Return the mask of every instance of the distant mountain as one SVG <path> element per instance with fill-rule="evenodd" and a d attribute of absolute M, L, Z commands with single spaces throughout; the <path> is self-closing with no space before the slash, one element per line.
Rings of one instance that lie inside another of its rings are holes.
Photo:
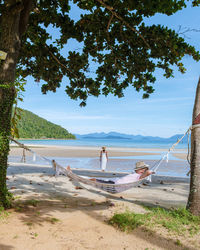
<path fill-rule="evenodd" d="M 83 137 L 79 135 L 78 134 L 78 138 L 87 139 L 131 139 L 129 138 L 118 136 L 108 136 L 102 137 L 88 136 L 90 135 L 86 136 L 83 136 Z"/>
<path fill-rule="evenodd" d="M 150 142 L 167 143 L 171 143 L 175 142 L 183 136 L 183 134 L 178 134 L 171 136 L 173 137 L 166 138 L 151 136 L 134 135 L 119 133 L 115 132 L 111 132 L 107 133 L 102 132 L 100 133 L 92 133 L 83 135 L 77 134 L 75 134 L 76 138 L 79 139 L 118 139 L 122 140 L 126 139 L 131 140 L 137 142 Z M 187 137 L 183 138 L 182 143 L 186 143 L 187 141 Z"/>
<path fill-rule="evenodd" d="M 25 110 L 22 109 L 21 116 L 21 118 L 18 122 L 17 126 L 19 133 L 20 138 L 42 139 L 48 138 L 61 139 L 76 139 L 76 137 L 65 129 L 60 126 L 50 122 L 44 119 L 29 111 Z"/>

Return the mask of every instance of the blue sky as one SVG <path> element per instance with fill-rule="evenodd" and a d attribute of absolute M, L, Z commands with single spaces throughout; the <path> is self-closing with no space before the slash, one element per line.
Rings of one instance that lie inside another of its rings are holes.
<path fill-rule="evenodd" d="M 157 79 L 154 85 L 155 91 L 148 99 L 142 100 L 142 93 L 138 93 L 132 88 L 128 88 L 125 92 L 125 97 L 119 99 L 111 95 L 107 97 L 102 96 L 98 98 L 92 97 L 88 97 L 87 106 L 83 108 L 79 107 L 79 101 L 73 101 L 64 93 L 65 83 L 54 93 L 48 92 L 45 96 L 41 92 L 41 83 L 37 83 L 30 77 L 27 78 L 26 92 L 24 94 L 24 102 L 19 104 L 20 107 L 28 110 L 52 122 L 62 126 L 72 133 L 77 133 L 81 134 L 97 132 L 107 132 L 114 131 L 124 133 L 137 135 L 137 134 L 154 136 L 169 137 L 178 133 L 184 133 L 191 124 L 193 106 L 194 102 L 196 87 L 200 73 L 200 63 L 195 62 L 188 56 L 184 58 L 184 63 L 187 69 L 185 74 L 175 71 L 175 78 L 165 79 L 160 71 L 156 71 Z M 200 8 L 193 8 L 190 7 L 172 16 L 157 15 L 147 22 L 150 24 L 159 23 L 178 30 L 181 24 L 182 32 L 185 28 L 196 29 L 200 29 L 200 14 Z M 200 32 L 188 32 L 185 37 L 186 41 L 200 50 Z M 77 10 L 74 9 L 73 11 L 77 14 Z"/>

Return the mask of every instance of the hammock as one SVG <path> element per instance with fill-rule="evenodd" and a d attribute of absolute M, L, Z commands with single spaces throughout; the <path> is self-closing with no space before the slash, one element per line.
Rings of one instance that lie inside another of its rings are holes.
<path fill-rule="evenodd" d="M 33 155 L 34 161 L 36 156 L 36 155 L 42 159 L 50 163 L 55 171 L 57 176 L 61 174 L 63 174 L 68 177 L 75 181 L 89 185 L 96 188 L 113 194 L 115 193 L 119 193 L 127 190 L 139 185 L 139 184 L 145 180 L 151 181 L 151 175 L 137 181 L 129 183 L 121 184 L 114 184 L 102 183 L 85 178 L 78 175 L 74 173 L 70 170 L 65 168 L 60 165 L 54 160 L 52 160 L 52 161 L 47 158 L 37 154 L 26 146 L 24 144 L 20 143 L 11 137 L 9 137 L 9 138 L 25 150 L 26 150 L 30 151 Z M 169 154 L 179 142 L 183 139 L 186 134 L 188 134 L 188 139 L 189 137 L 189 133 L 191 129 L 197 127 L 195 126 L 191 126 L 181 138 L 175 143 L 172 146 L 168 151 L 151 169 L 154 173 L 156 172 L 162 162 L 165 160 L 168 162 L 168 158 Z"/>
<path fill-rule="evenodd" d="M 150 182 L 150 176 L 148 176 L 138 181 L 122 184 L 117 184 L 99 183 L 101 182 L 91 180 L 80 176 L 74 173 L 70 170 L 64 168 L 58 164 L 54 161 L 52 164 L 55 170 L 56 167 L 56 176 L 57 175 L 64 174 L 73 180 L 84 184 L 89 185 L 96 188 L 113 194 L 122 192 L 132 188 L 138 185 L 145 180 L 149 180 Z M 56 166 L 55 165 L 56 163 Z"/>

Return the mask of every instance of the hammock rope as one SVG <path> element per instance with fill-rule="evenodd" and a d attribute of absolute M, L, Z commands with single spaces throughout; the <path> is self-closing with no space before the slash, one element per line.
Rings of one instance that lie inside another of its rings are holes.
<path fill-rule="evenodd" d="M 85 178 L 78 175 L 74 173 L 69 169 L 67 169 L 64 167 L 60 165 L 54 160 L 50 160 L 47 158 L 38 154 L 23 144 L 11 137 L 9 137 L 10 140 L 14 142 L 22 148 L 23 148 L 23 151 L 27 150 L 33 154 L 33 160 L 35 160 L 36 156 L 48 162 L 53 168 L 56 173 L 57 176 L 63 173 L 66 177 L 67 176 L 73 180 L 86 184 L 113 194 L 116 193 L 122 192 L 138 185 L 145 180 L 151 181 L 151 176 L 148 176 L 144 178 L 139 180 L 139 181 L 122 184 L 116 184 L 102 183 Z M 199 123 L 198 125 L 194 125 L 190 127 L 189 128 L 181 138 L 177 140 L 177 142 L 172 145 L 164 156 L 159 160 L 154 165 L 151 169 L 151 171 L 155 174 L 157 170 L 160 166 L 165 159 L 168 163 L 168 157 L 171 152 L 175 147 L 175 146 L 179 144 L 185 136 L 187 133 L 189 139 L 189 132 L 193 129 L 199 127 L 200 127 Z M 189 141 L 188 144 L 189 145 Z"/>

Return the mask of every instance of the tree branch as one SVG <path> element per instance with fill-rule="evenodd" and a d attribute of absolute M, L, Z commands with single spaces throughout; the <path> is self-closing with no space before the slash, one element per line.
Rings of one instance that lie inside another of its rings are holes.
<path fill-rule="evenodd" d="M 101 0 L 95 0 L 97 1 L 112 13 L 112 15 L 116 17 L 118 19 L 126 25 L 124 26 L 126 26 L 134 32 L 138 34 L 138 35 L 144 42 L 149 49 L 150 47 L 150 45 L 146 42 L 145 38 L 141 35 L 139 31 L 138 31 L 127 22 L 118 14 L 112 9 L 114 8 L 106 4 Z"/>
<path fill-rule="evenodd" d="M 46 44 L 46 47 L 48 50 L 50 54 L 56 62 L 64 68 L 69 72 L 75 76 L 77 78 L 79 77 L 75 74 L 67 67 L 62 63 L 60 61 L 50 50 L 48 46 Z"/>
<path fill-rule="evenodd" d="M 107 28 L 107 32 L 108 32 L 110 25 L 114 16 L 112 12 L 112 15 L 108 23 Z"/>
<path fill-rule="evenodd" d="M 190 37 L 185 35 L 187 34 L 185 33 L 194 32 L 200 32 L 200 30 L 198 29 L 193 29 L 185 27 L 182 27 L 180 24 L 179 27 L 177 31 L 178 34 L 181 35 L 182 35 L 186 38 L 190 39 Z"/>
<path fill-rule="evenodd" d="M 33 0 L 23 0 L 23 7 L 24 7 L 20 14 L 19 28 L 19 32 L 20 38 L 26 30 L 27 28 L 29 18 L 31 10 L 33 10 L 34 4 Z"/>

